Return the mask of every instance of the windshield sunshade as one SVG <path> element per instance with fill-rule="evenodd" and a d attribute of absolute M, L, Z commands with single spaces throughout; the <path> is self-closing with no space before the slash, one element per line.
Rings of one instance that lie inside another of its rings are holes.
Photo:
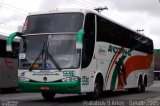
<path fill-rule="evenodd" d="M 78 30 L 82 28 L 83 22 L 83 17 L 84 17 L 82 13 L 58 13 L 54 14 L 50 14 L 34 15 L 28 16 L 25 23 L 24 28 L 24 34 L 28 34 L 43 33 L 51 33 L 68 32 L 78 32 Z"/>

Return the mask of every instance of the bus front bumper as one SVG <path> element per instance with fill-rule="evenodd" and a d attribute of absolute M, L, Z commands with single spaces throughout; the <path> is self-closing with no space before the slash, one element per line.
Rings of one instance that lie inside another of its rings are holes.
<path fill-rule="evenodd" d="M 64 82 L 29 82 L 19 81 L 18 83 L 20 92 L 43 92 L 43 91 L 47 92 L 62 93 L 69 93 L 67 94 L 76 93 L 80 93 L 80 79 L 76 80 L 78 81 Z"/>

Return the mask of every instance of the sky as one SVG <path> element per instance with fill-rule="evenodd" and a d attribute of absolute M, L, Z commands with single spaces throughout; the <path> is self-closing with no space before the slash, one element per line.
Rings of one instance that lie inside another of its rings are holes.
<path fill-rule="evenodd" d="M 107 7 L 108 9 L 101 12 L 101 14 L 116 22 L 121 24 L 131 29 L 136 31 L 137 29 L 141 30 L 145 30 L 141 33 L 150 38 L 153 40 L 155 49 L 160 49 L 160 1 L 158 0 L 0 0 L 0 14 L 1 12 L 0 19 L 0 34 L 7 35 L 8 35 L 13 32 L 17 31 L 17 27 L 23 24 L 28 13 L 30 13 L 40 11 L 45 11 L 54 10 L 60 8 L 85 8 L 92 9 L 92 10 L 97 7 Z"/>

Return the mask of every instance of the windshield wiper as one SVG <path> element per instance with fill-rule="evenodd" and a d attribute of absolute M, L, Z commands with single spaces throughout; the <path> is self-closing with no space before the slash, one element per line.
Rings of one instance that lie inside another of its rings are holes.
<path fill-rule="evenodd" d="M 35 60 L 31 65 L 29 69 L 29 71 L 32 71 L 33 67 L 33 66 L 40 57 L 40 56 L 44 54 L 45 50 L 45 43 L 44 41 L 43 47 L 41 51 Z"/>
<path fill-rule="evenodd" d="M 62 69 L 61 68 L 54 59 L 50 53 L 46 50 L 46 52 L 48 55 L 48 56 L 53 64 L 55 65 L 57 69 L 61 71 Z"/>
<path fill-rule="evenodd" d="M 52 56 L 48 51 L 49 44 L 46 42 L 47 43 L 46 46 L 47 46 L 45 50 L 45 54 L 46 52 L 47 54 L 45 58 L 48 57 L 49 57 L 49 58 L 53 64 L 54 64 L 57 69 L 61 71 L 62 69 L 61 68 Z M 46 64 L 46 58 L 45 60 L 45 66 Z"/>
<path fill-rule="evenodd" d="M 29 67 L 29 71 L 32 71 L 33 67 L 33 66 L 40 57 L 42 55 L 45 53 L 46 53 L 45 58 L 45 59 L 44 62 L 45 60 L 44 64 L 46 67 L 46 62 L 47 58 L 46 60 L 47 56 L 48 56 L 53 64 L 54 64 L 57 69 L 61 71 L 62 69 L 61 68 L 57 63 L 52 56 L 48 51 L 48 45 L 47 44 L 48 40 L 46 39 L 43 45 L 43 46 L 42 50 L 33 63 L 32 62 L 30 69 Z"/>

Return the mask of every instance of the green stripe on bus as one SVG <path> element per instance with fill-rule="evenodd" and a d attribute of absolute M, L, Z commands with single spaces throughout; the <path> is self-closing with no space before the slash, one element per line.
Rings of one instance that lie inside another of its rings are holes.
<path fill-rule="evenodd" d="M 107 70 L 107 73 L 105 78 L 105 80 L 109 72 L 109 70 L 111 66 L 111 64 L 116 54 L 115 53 L 111 60 Z"/>
<path fill-rule="evenodd" d="M 118 67 L 117 64 L 115 68 L 112 76 L 110 89 L 115 89 L 116 87 L 116 82 L 118 75 L 118 70 L 119 72 Z M 127 56 L 123 56 L 123 55 L 120 57 L 122 60 L 123 63 L 124 61 L 125 60 Z M 137 46 L 133 48 L 132 48 L 130 52 L 131 52 L 136 48 L 140 45 Z"/>
<path fill-rule="evenodd" d="M 115 89 L 116 87 L 116 81 L 118 76 L 118 72 L 119 70 L 117 64 L 116 66 L 113 73 L 111 83 L 110 89 Z M 127 56 L 122 56 L 120 57 L 122 60 L 122 62 L 124 62 L 124 61 L 126 57 Z M 123 64 L 124 63 L 122 63 L 122 64 Z"/>
<path fill-rule="evenodd" d="M 50 89 L 47 91 L 58 93 L 66 93 L 70 94 L 81 93 L 81 79 L 76 80 L 78 81 L 64 82 L 29 82 L 19 81 L 18 83 L 20 92 L 41 92 L 44 91 L 40 88 L 43 87 L 47 87 Z"/>
<path fill-rule="evenodd" d="M 108 67 L 107 72 L 105 79 L 106 86 L 104 87 L 107 88 L 107 79 L 106 81 L 107 77 L 109 77 L 108 73 L 109 75 L 109 70 L 111 67 L 111 65 L 116 55 L 115 53 L 112 58 Z"/>
<path fill-rule="evenodd" d="M 110 89 L 112 90 L 115 89 L 116 80 L 118 75 L 118 67 L 116 66 L 113 73 L 111 83 Z"/>

